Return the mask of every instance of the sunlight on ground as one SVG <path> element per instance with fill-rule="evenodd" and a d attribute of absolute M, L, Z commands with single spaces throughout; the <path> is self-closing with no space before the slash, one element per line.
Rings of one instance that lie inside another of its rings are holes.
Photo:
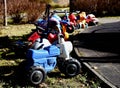
<path fill-rule="evenodd" d="M 21 36 L 25 34 L 27 34 L 31 32 L 31 29 L 35 29 L 35 26 L 32 24 L 24 24 L 22 25 L 9 25 L 6 27 L 0 27 L 0 37 L 5 36 L 10 36 L 8 37 L 13 36 Z"/>

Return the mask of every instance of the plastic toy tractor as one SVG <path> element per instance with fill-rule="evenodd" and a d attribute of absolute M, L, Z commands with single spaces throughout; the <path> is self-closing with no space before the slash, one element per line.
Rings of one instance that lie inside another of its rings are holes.
<path fill-rule="evenodd" d="M 43 49 L 38 50 L 30 49 L 28 50 L 27 55 L 27 59 L 28 57 L 27 61 L 27 65 L 25 66 L 25 70 L 26 70 L 28 74 L 28 78 L 32 84 L 37 85 L 44 81 L 48 72 L 52 71 L 55 67 L 57 63 L 57 60 L 56 59 L 59 54 L 60 56 L 60 50 L 57 46 L 53 45 L 49 46 Z"/>
<path fill-rule="evenodd" d="M 61 34 L 61 30 L 62 29 L 58 28 L 59 32 L 58 37 L 58 41 L 56 43 L 38 50 L 34 49 L 29 49 L 27 53 L 27 58 L 25 68 L 26 72 L 28 76 L 28 78 L 33 85 L 37 85 L 43 82 L 46 77 L 47 73 L 52 71 L 56 66 L 57 65 L 60 71 L 66 75 L 68 77 L 72 77 L 78 75 L 80 71 L 81 67 L 81 66 L 80 62 L 76 59 L 75 59 L 70 56 L 70 52 L 72 51 L 73 47 L 71 42 L 69 41 L 65 41 L 62 32 Z"/>

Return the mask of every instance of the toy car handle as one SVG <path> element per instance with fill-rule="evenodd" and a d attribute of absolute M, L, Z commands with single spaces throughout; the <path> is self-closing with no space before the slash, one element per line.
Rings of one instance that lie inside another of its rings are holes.
<path fill-rule="evenodd" d="M 68 22 L 70 22 L 70 20 L 67 13 L 67 10 L 65 10 L 65 15 L 67 18 Z"/>
<path fill-rule="evenodd" d="M 36 26 L 37 33 L 41 36 L 46 37 L 48 33 L 45 31 L 47 30 L 39 26 Z M 42 35 L 41 33 L 42 31 Z"/>
<path fill-rule="evenodd" d="M 45 31 L 45 29 L 39 26 L 37 26 L 36 29 L 43 31 Z"/>
<path fill-rule="evenodd" d="M 60 34 L 62 34 L 62 32 L 60 26 L 59 25 L 61 24 L 57 24 L 56 27 L 57 27 Z"/>

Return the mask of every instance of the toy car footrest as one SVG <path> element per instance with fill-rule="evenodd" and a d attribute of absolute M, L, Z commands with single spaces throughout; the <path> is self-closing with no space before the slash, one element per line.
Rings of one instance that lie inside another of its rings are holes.
<path fill-rule="evenodd" d="M 35 58 L 29 60 L 27 67 L 28 65 L 27 69 L 29 66 L 41 66 L 46 70 L 44 71 L 49 72 L 54 69 L 57 63 L 56 58 L 57 57 L 48 57 L 46 58 L 35 59 Z"/>

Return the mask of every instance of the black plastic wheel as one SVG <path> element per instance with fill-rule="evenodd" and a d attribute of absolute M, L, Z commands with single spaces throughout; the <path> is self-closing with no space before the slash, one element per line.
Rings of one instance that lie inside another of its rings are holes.
<path fill-rule="evenodd" d="M 68 25 L 67 28 L 67 32 L 70 33 L 74 32 L 75 28 L 73 25 Z"/>
<path fill-rule="evenodd" d="M 31 69 L 29 75 L 30 82 L 34 85 L 37 85 L 41 83 L 45 80 L 46 74 L 44 68 L 40 67 L 35 67 Z"/>
<path fill-rule="evenodd" d="M 75 59 L 68 59 L 70 60 L 66 60 L 64 64 L 64 68 L 62 69 L 65 69 L 65 75 L 68 77 L 73 77 L 79 74 L 80 73 L 81 65 L 79 61 Z"/>
<path fill-rule="evenodd" d="M 76 26 L 76 29 L 80 29 L 81 27 L 80 23 L 79 25 L 78 23 Z"/>

